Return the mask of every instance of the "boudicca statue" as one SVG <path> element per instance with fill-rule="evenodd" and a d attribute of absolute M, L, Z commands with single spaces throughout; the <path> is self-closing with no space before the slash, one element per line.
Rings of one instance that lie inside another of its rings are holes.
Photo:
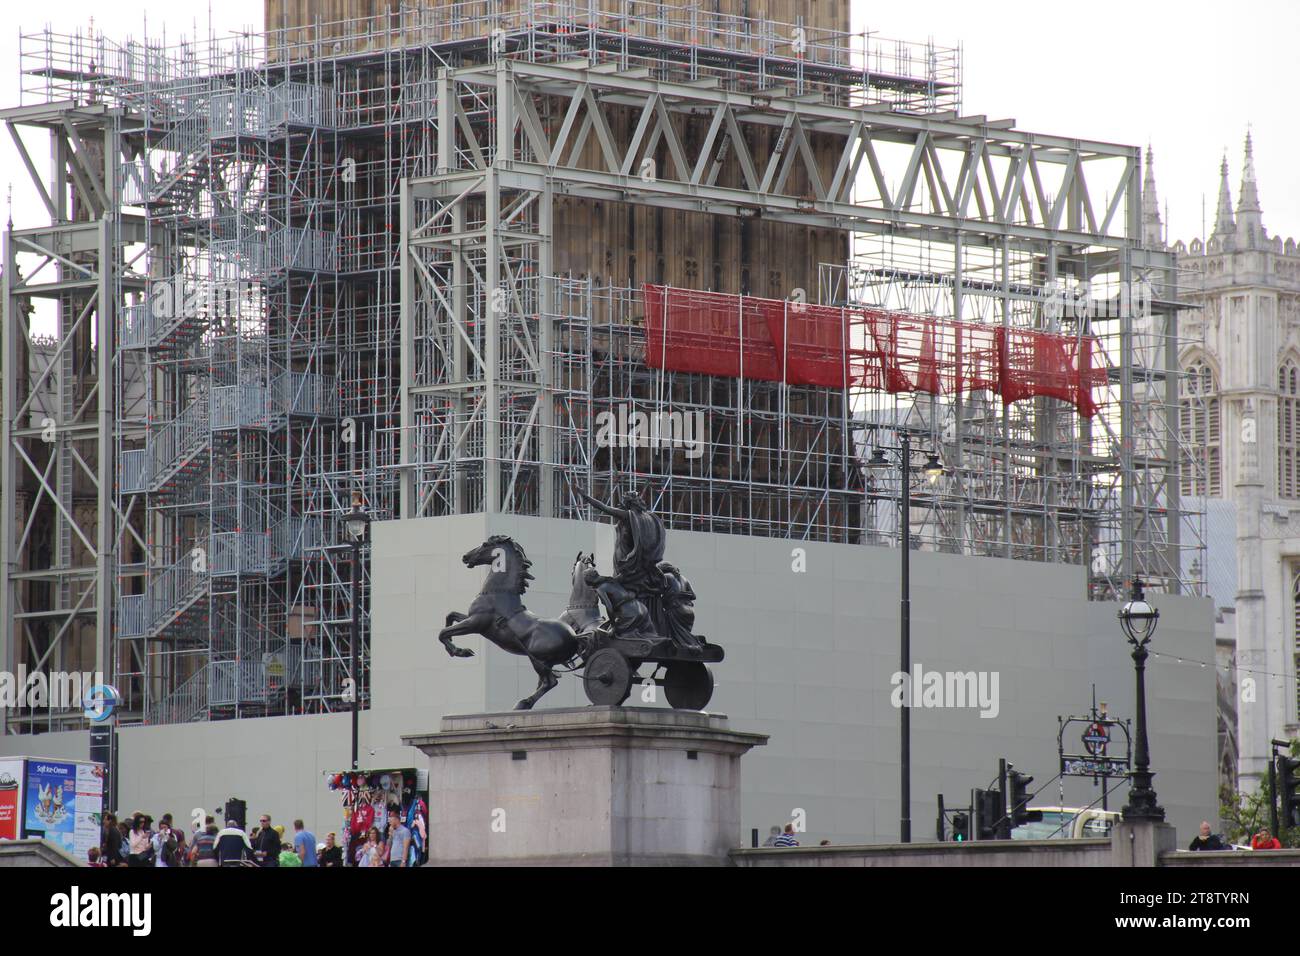
<path fill-rule="evenodd" d="M 534 693 L 518 702 L 516 709 L 529 709 L 559 682 L 555 672 L 581 672 L 586 694 L 593 704 L 622 704 L 637 681 L 661 686 L 672 708 L 698 710 L 708 706 L 714 681 L 707 665 L 723 660 L 723 649 L 693 632 L 695 592 L 680 570 L 664 558 L 667 531 L 663 522 L 638 494 L 624 494 L 616 507 L 578 493 L 596 511 L 612 518 L 617 528 L 613 575 L 601 575 L 591 554 L 578 554 L 571 571 L 572 588 L 568 606 L 558 618 L 541 618 L 529 611 L 521 600 L 531 579 L 530 563 L 522 547 L 508 536 L 495 535 L 461 558 L 468 567 L 489 567 L 481 591 L 465 613 L 450 612 L 438 637 L 451 656 L 466 657 L 474 653 L 453 643 L 455 637 L 477 633 L 511 654 L 527 656 L 540 679 Z"/>

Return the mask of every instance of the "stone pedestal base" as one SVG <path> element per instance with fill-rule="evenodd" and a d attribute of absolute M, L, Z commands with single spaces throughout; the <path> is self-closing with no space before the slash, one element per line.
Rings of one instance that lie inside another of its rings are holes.
<path fill-rule="evenodd" d="M 1111 865 L 1121 867 L 1156 867 L 1161 854 L 1177 849 L 1175 828 L 1166 822 L 1146 821 L 1120 821 L 1116 822 L 1111 833 L 1112 854 Z"/>
<path fill-rule="evenodd" d="M 605 706 L 444 717 L 439 732 L 401 738 L 430 757 L 430 865 L 726 865 L 728 852 L 741 844 L 740 797 L 740 759 L 751 747 L 766 744 L 767 735 L 730 731 L 725 716 L 651 708 Z"/>

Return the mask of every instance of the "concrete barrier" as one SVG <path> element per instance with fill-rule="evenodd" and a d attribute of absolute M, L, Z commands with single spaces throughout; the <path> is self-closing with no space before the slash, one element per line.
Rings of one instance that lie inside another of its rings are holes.
<path fill-rule="evenodd" d="M 1158 865 L 1162 867 L 1190 867 L 1203 866 L 1230 867 L 1300 867 L 1300 849 L 1287 850 L 1191 852 L 1184 850 L 1164 853 L 1160 856 Z"/>
<path fill-rule="evenodd" d="M 964 843 L 933 843 L 845 846 L 737 849 L 730 854 L 731 864 L 741 867 L 964 867 L 1098 867 L 1152 865 L 1140 862 L 1153 845 L 1139 837 L 1137 854 L 1128 840 L 1101 839 L 1021 841 L 987 841 Z M 1300 867 L 1300 850 L 1192 852 L 1184 850 L 1164 851 L 1154 855 L 1155 867 Z"/>
<path fill-rule="evenodd" d="M 61 848 L 42 839 L 22 839 L 20 840 L 0 840 L 0 868 L 7 867 L 78 867 L 88 865 L 73 857 Z"/>
<path fill-rule="evenodd" d="M 885 867 L 1109 867 L 1113 858 L 1109 839 L 1082 839 L 1084 840 L 986 841 L 962 843 L 928 843 L 845 846 L 738 849 L 731 854 L 731 863 L 742 867 L 790 866 Z"/>

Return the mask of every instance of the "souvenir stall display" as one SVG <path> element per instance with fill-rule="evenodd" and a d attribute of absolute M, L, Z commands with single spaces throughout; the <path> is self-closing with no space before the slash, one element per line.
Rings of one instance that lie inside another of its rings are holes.
<path fill-rule="evenodd" d="M 344 771 L 327 774 L 327 786 L 340 795 L 343 813 L 343 826 L 339 835 L 339 843 L 343 850 L 345 865 L 356 866 L 364 850 L 368 833 L 372 827 L 378 830 L 381 847 L 387 844 L 390 808 L 397 808 L 402 822 L 411 832 L 410 848 L 406 862 L 408 866 L 419 866 L 427 861 L 428 831 L 428 796 L 427 783 L 415 769 L 405 769 Z"/>

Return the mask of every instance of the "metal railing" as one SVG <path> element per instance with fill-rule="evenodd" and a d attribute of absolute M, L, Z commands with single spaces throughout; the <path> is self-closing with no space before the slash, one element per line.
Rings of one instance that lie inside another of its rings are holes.
<path fill-rule="evenodd" d="M 136 637 L 145 635 L 148 631 L 148 596 L 146 592 L 138 595 L 121 595 L 118 600 L 117 615 L 117 634 L 122 637 Z"/>
<path fill-rule="evenodd" d="M 268 698 L 269 694 L 263 661 L 259 659 L 246 659 L 234 661 L 213 661 L 208 666 L 207 696 L 209 707 L 230 706 L 248 703 L 264 703 Z"/>
<path fill-rule="evenodd" d="M 196 337 L 210 321 L 207 317 L 190 313 L 184 302 L 174 300 L 171 306 L 172 315 L 159 315 L 154 309 L 151 300 L 126 305 L 121 311 L 120 344 L 121 348 L 156 348 L 164 344 L 178 330 L 184 328 L 188 337 Z M 175 278 L 156 279 L 149 289 L 150 299 L 158 285 L 164 284 L 172 288 L 178 288 Z"/>
<path fill-rule="evenodd" d="M 203 665 L 165 698 L 150 705 L 146 711 L 146 724 L 184 723 L 204 718 L 212 708 L 250 705 L 259 707 L 273 703 L 289 687 L 301 686 L 303 671 L 302 651 L 298 645 L 289 644 L 280 652 L 251 656 L 237 660 L 212 661 Z"/>
<path fill-rule="evenodd" d="M 152 704 L 147 708 L 145 723 L 150 724 L 165 724 L 190 722 L 204 716 L 208 708 L 208 692 L 209 688 L 208 665 L 205 664 L 166 697 Z"/>
<path fill-rule="evenodd" d="M 253 383 L 242 383 L 234 386 L 216 386 L 211 389 L 212 406 L 211 421 L 213 431 L 240 427 L 267 428 L 271 415 L 271 391 L 264 385 Z"/>
<path fill-rule="evenodd" d="M 272 235 L 270 245 L 270 263 L 275 267 L 285 269 L 335 271 L 338 263 L 337 238 L 334 233 L 300 227 L 285 226 Z"/>
<path fill-rule="evenodd" d="M 208 587 L 208 574 L 202 570 L 196 570 L 195 565 L 203 566 L 192 553 L 186 552 L 180 559 L 149 580 L 147 590 L 150 613 L 147 631 L 151 633 L 164 624 L 200 596 Z"/>
<path fill-rule="evenodd" d="M 208 405 L 206 396 L 201 395 L 179 415 L 160 429 L 153 437 L 148 446 L 151 453 L 149 461 L 149 487 L 155 487 L 169 476 L 172 471 L 205 445 L 209 439 Z"/>
<path fill-rule="evenodd" d="M 271 558 L 273 563 L 301 558 L 308 549 L 320 548 L 322 537 L 320 519 L 310 516 L 289 516 L 277 523 L 272 532 L 272 547 Z"/>
<path fill-rule="evenodd" d="M 211 97 L 211 130 L 214 137 L 241 135 L 262 136 L 282 127 L 295 126 L 331 128 L 335 118 L 335 103 L 332 91 L 316 85 L 299 82 L 286 82 L 268 88 L 218 92 Z"/>
<path fill-rule="evenodd" d="M 121 492 L 126 494 L 139 493 L 148 490 L 150 479 L 150 448 L 124 450 L 121 455 L 119 469 L 119 484 Z"/>
<path fill-rule="evenodd" d="M 339 401 L 337 381 L 333 376 L 323 376 L 316 373 L 287 371 L 275 377 L 273 388 L 277 410 L 289 415 L 334 417 L 338 415 Z"/>
<path fill-rule="evenodd" d="M 226 576 L 238 574 L 265 574 L 269 568 L 271 548 L 271 535 L 265 532 L 251 531 L 217 532 L 211 536 L 211 548 L 209 556 L 209 571 L 214 576 Z"/>
<path fill-rule="evenodd" d="M 288 61 L 330 61 L 385 49 L 425 48 L 434 56 L 467 43 L 487 44 L 495 57 L 540 61 L 578 57 L 617 62 L 621 68 L 665 66 L 694 74 L 706 70 L 738 84 L 759 88 L 791 78 L 800 86 L 842 87 L 845 79 L 817 77 L 817 67 L 857 73 L 867 102 L 902 102 L 924 109 L 960 108 L 961 48 L 815 27 L 802 18 L 788 22 L 708 11 L 700 3 L 651 0 L 462 0 L 436 5 L 408 4 L 370 16 L 338 20 L 320 19 L 255 35 L 117 43 L 102 34 L 64 33 L 48 30 L 19 35 L 19 64 L 24 100 L 96 99 L 148 110 L 155 122 L 187 122 L 200 107 L 213 135 L 260 134 L 277 122 L 331 127 L 347 125 L 346 103 L 339 112 L 331 93 L 298 81 L 236 90 L 213 88 L 234 74 L 265 75 L 263 67 Z M 725 64 L 728 57 L 750 58 L 734 68 Z M 409 97 L 414 106 L 432 101 L 424 97 Z"/>

